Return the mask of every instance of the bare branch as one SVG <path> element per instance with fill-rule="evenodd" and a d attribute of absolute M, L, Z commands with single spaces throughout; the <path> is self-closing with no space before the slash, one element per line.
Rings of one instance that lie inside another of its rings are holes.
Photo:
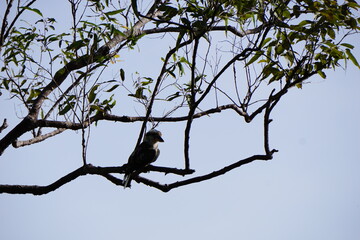
<path fill-rule="evenodd" d="M 8 127 L 7 120 L 6 118 L 5 118 L 2 125 L 0 127 L 0 133 L 5 129 Z"/>
<path fill-rule="evenodd" d="M 26 194 L 41 195 L 49 193 L 57 189 L 81 176 L 88 175 L 97 175 L 101 176 L 105 178 L 111 182 L 117 185 L 123 186 L 123 181 L 120 179 L 115 177 L 110 173 L 117 173 L 124 174 L 126 165 L 118 167 L 99 167 L 87 164 L 62 177 L 53 183 L 49 185 L 45 186 L 31 185 L 0 185 L 0 193 L 19 194 Z M 152 171 L 163 172 L 166 174 L 170 173 L 185 176 L 183 175 L 192 174 L 195 170 L 189 170 L 172 168 L 153 166 L 149 166 L 143 171 Z"/>
<path fill-rule="evenodd" d="M 264 147 L 266 154 L 270 154 L 269 141 L 269 125 L 272 120 L 270 119 L 271 107 L 270 109 L 272 98 L 272 96 L 275 90 L 274 88 L 271 93 L 269 97 L 269 101 L 267 101 L 267 104 L 266 109 L 264 115 Z"/>
<path fill-rule="evenodd" d="M 46 186 L 28 185 L 0 185 L 0 193 L 21 194 L 26 194 L 41 195 L 46 194 L 55 190 L 77 178 L 81 176 L 86 174 L 86 167 L 81 167 L 76 170 L 70 173 L 51 184 Z"/>
<path fill-rule="evenodd" d="M 96 121 L 103 120 L 128 123 L 145 121 L 146 116 L 140 116 L 136 117 L 130 116 L 119 116 L 105 113 L 102 115 L 97 115 L 91 118 L 83 123 L 78 123 L 66 121 L 62 121 L 44 120 L 42 119 L 37 121 L 34 127 L 43 127 L 64 128 L 74 130 L 78 130 L 85 126 L 85 127 L 92 123 Z M 242 111 L 239 107 L 234 104 L 223 105 L 218 107 L 209 109 L 205 111 L 200 112 L 193 115 L 193 119 L 200 118 L 204 116 L 208 116 L 212 114 L 219 113 L 224 110 L 228 110 L 229 109 L 233 110 L 238 114 L 246 118 L 248 117 L 247 114 Z M 158 122 L 176 122 L 187 121 L 188 116 L 182 116 L 180 117 L 152 117 L 152 120 Z"/>
<path fill-rule="evenodd" d="M 193 121 L 193 116 L 197 107 L 195 103 L 196 95 L 195 87 L 196 81 L 195 83 L 196 73 L 196 61 L 197 57 L 196 57 L 199 45 L 199 38 L 196 38 L 192 55 L 191 74 L 191 86 L 190 84 L 191 91 L 189 111 L 187 119 L 185 131 L 184 136 L 184 153 L 185 169 L 189 169 L 190 167 L 189 145 L 190 135 L 191 126 Z"/>
<path fill-rule="evenodd" d="M 17 140 L 12 143 L 13 147 L 17 148 L 29 145 L 36 143 L 41 142 L 47 139 L 48 138 L 55 136 L 58 134 L 59 134 L 66 130 L 66 128 L 60 128 L 56 130 L 46 134 L 38 136 L 34 138 L 28 140 L 22 141 Z"/>
<path fill-rule="evenodd" d="M 270 155 L 254 155 L 252 156 L 236 162 L 223 168 L 204 175 L 191 178 L 182 181 L 178 181 L 170 184 L 161 184 L 157 182 L 138 176 L 133 179 L 136 181 L 144 184 L 158 189 L 164 192 L 167 192 L 175 188 L 176 188 L 187 185 L 200 182 L 214 178 L 224 174 L 232 170 L 241 166 L 252 162 L 256 160 L 271 160 L 272 158 L 272 151 Z"/>
<path fill-rule="evenodd" d="M 166 174 L 170 174 L 169 173 L 183 176 L 194 173 L 196 171 L 192 169 L 181 169 L 165 167 L 162 167 L 150 165 L 144 169 L 145 172 L 148 171 L 162 172 Z"/>

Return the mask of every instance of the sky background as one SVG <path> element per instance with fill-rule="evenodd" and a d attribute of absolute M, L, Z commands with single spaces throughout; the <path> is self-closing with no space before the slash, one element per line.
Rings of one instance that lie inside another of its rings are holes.
<path fill-rule="evenodd" d="M 131 189 L 123 189 L 98 176 L 83 176 L 49 194 L 41 196 L 0 194 L 0 239 L 89 239 L 198 239 L 297 240 L 308 239 L 349 240 L 360 239 L 360 93 L 359 70 L 350 65 L 346 70 L 327 71 L 327 80 L 315 77 L 301 89 L 292 89 L 280 102 L 272 114 L 273 121 L 270 126 L 270 147 L 280 150 L 271 161 L 255 161 L 215 179 L 179 188 L 166 193 L 134 183 Z M 261 152 L 262 118 L 257 119 L 252 125 L 240 123 L 236 115 L 229 111 L 201 120 L 196 120 L 192 128 L 191 147 L 192 168 L 196 168 L 198 174 L 205 173 L 218 169 L 225 163 L 230 163 Z M 0 159 L 0 184 L 31 184 L 46 185 L 81 166 L 81 133 L 69 131 L 38 144 L 18 149 L 8 148 Z M 117 166 L 125 163 L 135 144 L 140 127 L 139 123 L 129 124 L 101 122 L 98 127 L 92 127 L 88 156 L 89 163 L 102 166 Z M 182 142 L 184 123 L 172 124 L 162 124 L 157 128 L 162 131 L 165 142 L 160 144 L 161 152 L 157 166 L 183 167 Z M 0 101 L 0 120 L 8 118 L 10 127 L 1 136 L 17 124 L 19 120 L 13 111 L 18 107 L 1 96 Z M 122 56 L 124 67 L 138 59 L 137 65 L 150 72 L 158 67 L 154 62 L 138 58 L 130 59 L 125 52 Z M 154 178 L 162 182 L 172 182 L 175 177 L 152 174 Z M 127 106 L 127 102 L 119 102 L 115 110 L 119 112 Z M 353 38 L 351 42 L 359 48 L 359 41 Z M 147 50 L 142 49 L 138 54 L 145 54 Z M 359 49 L 354 54 L 360 59 Z M 58 15 L 62 11 L 50 12 Z"/>

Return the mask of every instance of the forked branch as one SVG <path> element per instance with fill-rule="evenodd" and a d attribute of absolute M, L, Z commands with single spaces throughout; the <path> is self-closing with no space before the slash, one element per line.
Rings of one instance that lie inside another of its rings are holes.
<path fill-rule="evenodd" d="M 123 186 L 123 180 L 111 175 L 114 173 L 123 174 L 125 171 L 125 165 L 118 167 L 97 167 L 90 164 L 87 164 L 62 177 L 56 181 L 51 184 L 45 186 L 31 185 L 0 185 L 0 193 L 19 194 L 26 194 L 41 195 L 49 193 L 56 190 L 66 184 L 76 179 L 81 176 L 90 175 L 97 175 L 101 176 L 105 178 L 116 185 Z M 173 168 L 150 166 L 143 170 L 146 171 L 150 171 L 162 172 L 166 174 L 172 174 L 181 175 L 192 174 L 195 170 L 186 170 Z"/>

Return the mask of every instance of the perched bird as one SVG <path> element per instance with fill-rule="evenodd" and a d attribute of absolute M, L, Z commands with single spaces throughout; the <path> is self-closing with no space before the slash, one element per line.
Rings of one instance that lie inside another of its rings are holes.
<path fill-rule="evenodd" d="M 157 130 L 153 129 L 145 134 L 143 142 L 138 146 L 135 149 L 130 156 L 127 163 L 125 171 L 124 182 L 124 188 L 128 187 L 133 176 L 137 175 L 147 166 L 153 162 L 156 161 L 161 151 L 158 148 L 158 142 L 165 142 L 162 138 L 162 133 Z"/>

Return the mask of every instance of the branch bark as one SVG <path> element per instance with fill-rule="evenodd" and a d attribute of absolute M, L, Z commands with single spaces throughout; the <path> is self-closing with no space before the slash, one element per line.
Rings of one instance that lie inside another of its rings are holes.
<path fill-rule="evenodd" d="M 94 122 L 102 120 L 127 123 L 138 122 L 146 121 L 146 116 L 141 116 L 137 117 L 131 116 L 119 116 L 105 113 L 102 115 L 97 115 L 89 119 L 90 120 L 83 123 L 79 123 L 66 121 L 62 121 L 44 120 L 45 119 L 37 120 L 34 124 L 33 128 L 39 127 L 40 128 L 59 128 L 52 132 L 27 140 L 19 141 L 21 140 L 15 140 L 13 143 L 13 147 L 17 148 L 40 142 L 50 137 L 56 136 L 66 130 L 78 130 L 88 126 Z M 249 116 L 240 108 L 234 104 L 227 104 L 213 108 L 194 114 L 192 118 L 195 119 L 221 112 L 229 109 L 235 111 L 239 115 L 247 119 Z M 152 120 L 156 122 L 179 122 L 188 120 L 188 116 L 181 116 L 179 117 L 152 117 Z"/>
<path fill-rule="evenodd" d="M 124 174 L 126 166 L 125 165 L 118 167 L 99 167 L 88 164 L 81 167 L 62 177 L 56 181 L 51 184 L 45 186 L 31 185 L 0 185 L 0 193 L 19 194 L 26 194 L 41 195 L 49 193 L 76 179 L 81 176 L 90 175 L 97 175 L 101 176 L 105 178 L 116 185 L 123 186 L 123 180 L 111 175 L 111 173 L 117 173 Z M 153 166 L 149 166 L 143 171 L 154 171 L 174 174 L 183 176 L 188 174 L 192 174 L 195 170 L 189 170 L 172 168 Z"/>
<path fill-rule="evenodd" d="M 174 182 L 170 184 L 161 184 L 157 182 L 144 178 L 140 176 L 137 176 L 137 177 L 133 179 L 138 182 L 158 189 L 164 192 L 167 192 L 175 188 L 200 182 L 214 178 L 224 174 L 241 166 L 252 162 L 256 160 L 271 160 L 272 158 L 272 154 L 268 155 L 254 155 L 250 157 L 238 161 L 221 169 L 212 172 L 207 174 L 191 178 L 181 181 Z"/>
<path fill-rule="evenodd" d="M 58 129 L 53 131 L 49 133 L 42 135 L 36 137 L 28 140 L 22 141 L 17 140 L 12 143 L 14 144 L 12 144 L 14 148 L 17 148 L 29 145 L 36 143 L 41 142 L 49 138 L 57 135 L 61 133 L 67 129 L 65 128 L 60 128 Z"/>
<path fill-rule="evenodd" d="M 3 121 L 3 123 L 0 127 L 0 133 L 5 129 L 8 127 L 7 121 L 6 117 Z"/>

